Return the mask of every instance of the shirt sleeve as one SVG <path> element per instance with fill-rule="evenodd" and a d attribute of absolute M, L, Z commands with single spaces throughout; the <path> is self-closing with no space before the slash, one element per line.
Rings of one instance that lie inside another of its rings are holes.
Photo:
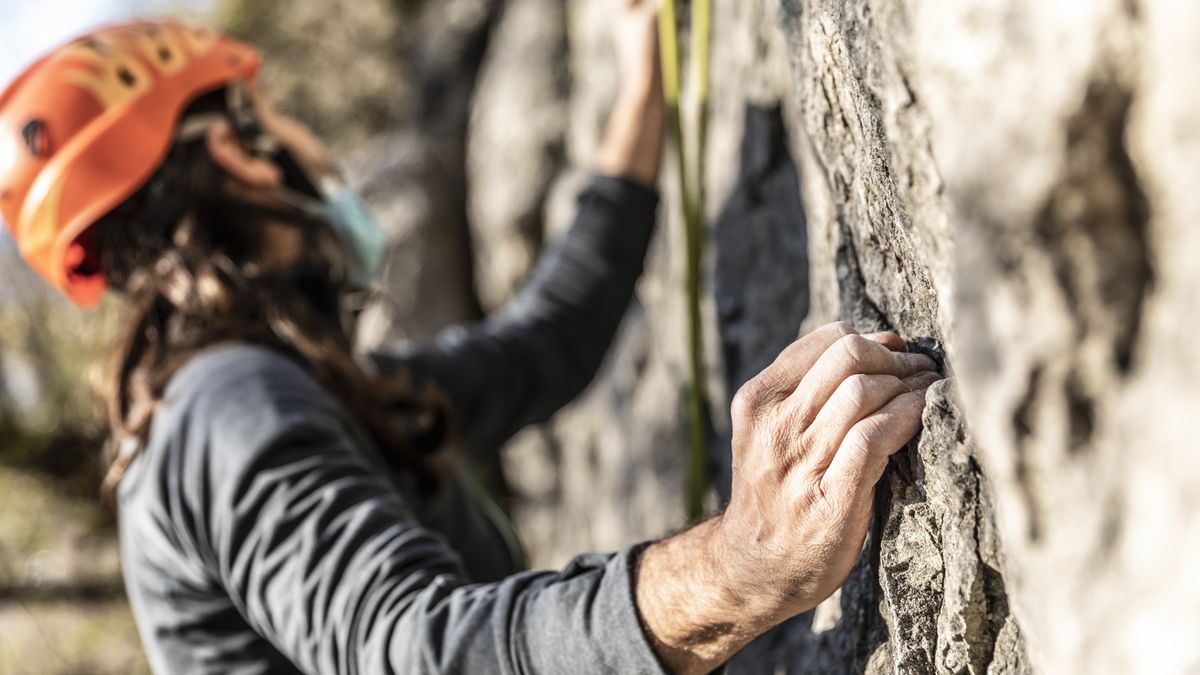
<path fill-rule="evenodd" d="M 158 483 L 181 485 L 187 506 L 174 526 L 208 562 L 213 574 L 250 626 L 305 673 L 661 673 L 661 668 L 641 628 L 631 587 L 636 547 L 611 555 L 582 555 L 560 572 L 524 572 L 494 584 L 465 585 L 459 560 L 437 535 L 422 526 L 374 463 L 337 407 L 312 382 L 283 370 L 299 368 L 289 363 L 256 372 L 254 368 L 223 369 L 230 383 L 201 397 L 191 427 L 207 431 L 186 448 L 193 458 L 179 464 L 180 476 L 158 476 Z"/>
<path fill-rule="evenodd" d="M 406 371 L 418 381 L 431 380 L 448 396 L 457 432 L 467 448 L 476 452 L 497 447 L 524 426 L 544 420 L 581 393 L 594 378 L 634 294 L 654 228 L 658 199 L 655 191 L 625 179 L 597 175 L 580 198 L 576 218 L 567 235 L 540 262 L 521 292 L 500 314 L 470 329 L 449 329 L 432 344 L 396 353 L 371 355 L 383 372 Z"/>

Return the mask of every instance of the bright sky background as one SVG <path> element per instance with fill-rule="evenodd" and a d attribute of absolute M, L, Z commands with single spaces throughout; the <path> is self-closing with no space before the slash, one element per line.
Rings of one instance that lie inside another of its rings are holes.
<path fill-rule="evenodd" d="M 213 5 L 212 0 L 0 0 L 0 87 L 4 86 L 26 66 L 48 50 L 80 34 L 105 23 L 136 17 L 163 15 L 203 16 L 203 12 Z"/>
<path fill-rule="evenodd" d="M 0 0 L 0 90 L 26 67 L 42 55 L 57 46 L 100 25 L 137 17 L 160 16 L 177 16 L 203 18 L 213 5 L 213 0 Z M 0 226 L 0 255 L 11 250 L 11 243 L 4 228 Z"/>

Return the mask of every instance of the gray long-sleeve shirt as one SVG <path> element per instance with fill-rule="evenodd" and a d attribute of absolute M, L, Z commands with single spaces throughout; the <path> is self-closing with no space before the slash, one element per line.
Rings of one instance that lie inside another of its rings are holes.
<path fill-rule="evenodd" d="M 120 538 L 127 589 L 151 664 L 161 673 L 662 673 L 639 622 L 631 588 L 636 546 L 613 555 L 582 555 L 560 572 L 516 572 L 495 527 L 454 481 L 430 496 L 410 489 L 342 407 L 295 361 L 262 347 L 226 344 L 196 356 L 174 377 L 152 426 L 149 442 L 119 489 Z M 407 368 L 434 381 L 447 393 L 468 448 L 494 448 L 523 425 L 545 418 L 576 395 L 593 376 L 631 297 L 651 232 L 657 200 L 654 193 L 624 181 L 598 177 L 581 198 L 576 224 L 506 313 L 473 330 L 453 332 L 426 349 L 374 358 L 379 368 Z"/>

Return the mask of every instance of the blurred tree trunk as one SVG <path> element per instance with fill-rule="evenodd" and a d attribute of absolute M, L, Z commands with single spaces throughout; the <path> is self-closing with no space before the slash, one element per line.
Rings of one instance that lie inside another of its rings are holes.
<path fill-rule="evenodd" d="M 385 278 L 386 294 L 365 313 L 360 329 L 360 342 L 365 346 L 431 338 L 444 328 L 479 319 L 483 314 L 474 283 L 474 258 L 468 207 L 468 133 L 476 87 L 492 35 L 503 9 L 502 0 L 447 0 L 415 3 L 404 8 L 395 53 L 398 59 L 400 91 L 394 126 L 357 156 L 354 166 L 367 198 L 390 228 L 394 243 Z"/>

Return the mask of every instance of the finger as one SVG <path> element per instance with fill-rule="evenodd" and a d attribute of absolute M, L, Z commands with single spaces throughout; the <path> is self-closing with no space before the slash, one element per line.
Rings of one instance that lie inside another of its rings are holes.
<path fill-rule="evenodd" d="M 924 389 L 940 379 L 940 375 L 934 372 L 923 372 L 903 380 L 891 375 L 853 375 L 842 382 L 805 433 L 803 446 L 808 454 L 805 458 L 814 471 L 821 472 L 826 470 L 850 430 L 860 421 L 877 412 L 898 396 L 916 390 Z"/>
<path fill-rule="evenodd" d="M 841 444 L 828 469 L 821 479 L 822 491 L 828 495 L 840 494 L 845 498 L 873 487 L 882 475 L 889 456 L 901 449 L 920 430 L 927 388 L 898 396 L 878 411 L 855 424 Z"/>
<path fill-rule="evenodd" d="M 897 334 L 893 332 L 877 332 L 879 333 L 864 334 L 863 336 L 867 338 L 883 345 L 893 352 L 903 352 L 908 351 L 906 342 Z"/>
<path fill-rule="evenodd" d="M 857 374 L 879 374 L 890 375 L 902 379 L 919 372 L 936 370 L 936 363 L 926 355 L 903 352 L 893 352 L 879 343 L 858 335 L 848 335 L 841 338 L 821 355 L 804 376 L 801 384 L 794 392 L 789 403 L 796 411 L 794 420 L 807 429 L 841 383 L 850 376 Z"/>
<path fill-rule="evenodd" d="M 817 360 L 830 346 L 845 336 L 854 334 L 853 328 L 847 323 L 839 322 L 823 326 L 793 343 L 778 356 L 775 361 L 758 375 L 741 387 L 734 399 L 734 419 L 751 411 L 786 399 Z"/>

